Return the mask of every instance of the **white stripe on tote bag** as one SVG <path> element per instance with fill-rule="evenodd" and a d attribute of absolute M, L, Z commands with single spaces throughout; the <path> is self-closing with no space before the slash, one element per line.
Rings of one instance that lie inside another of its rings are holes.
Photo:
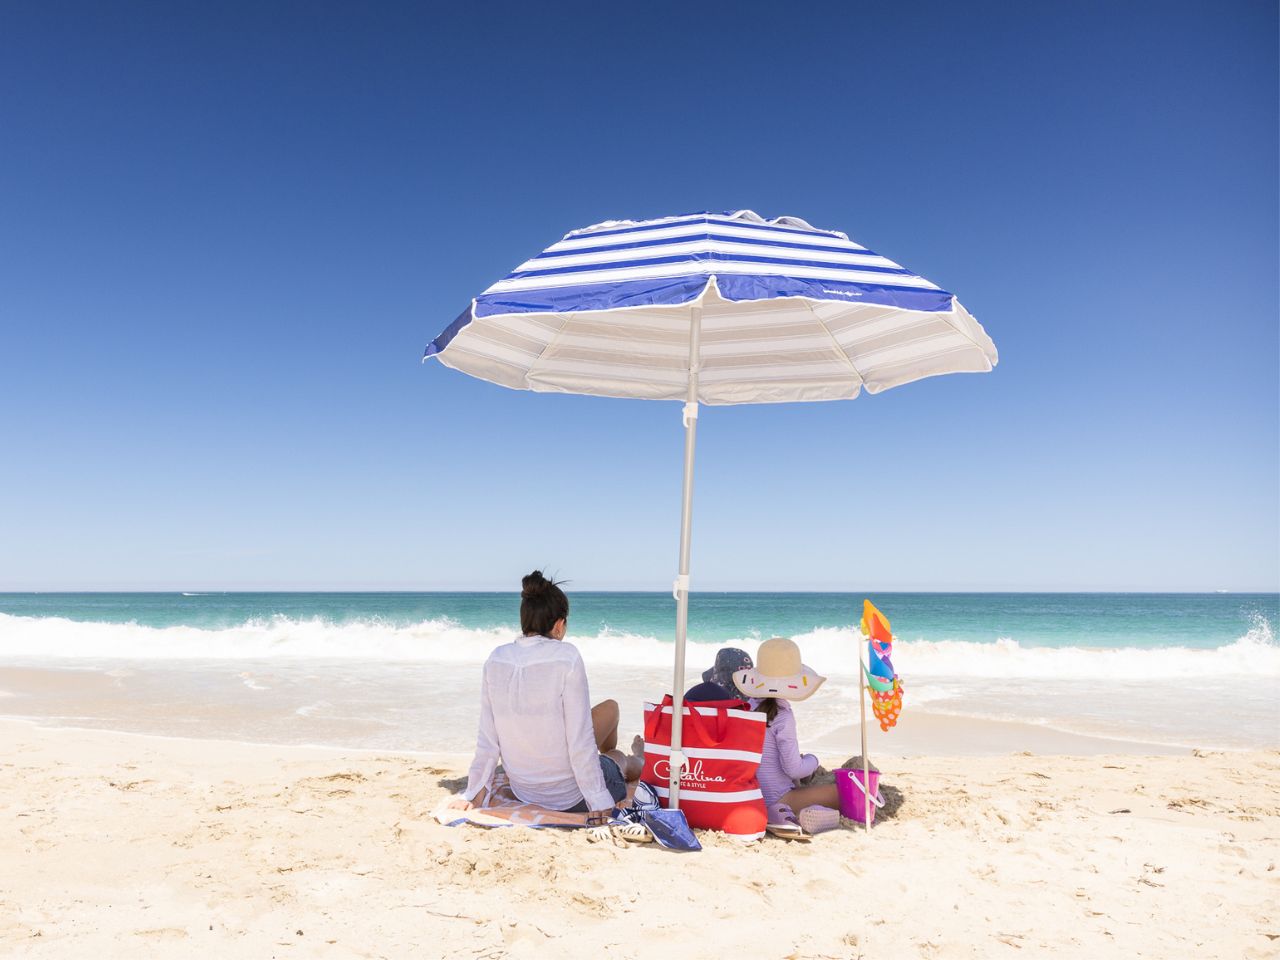
<path fill-rule="evenodd" d="M 739 719 L 762 723 L 766 723 L 766 717 L 761 712 L 728 708 L 724 711 L 727 716 Z M 711 717 L 717 716 L 719 710 L 715 708 L 696 707 L 685 703 L 684 710 L 695 710 L 699 715 Z M 644 709 L 646 713 L 657 709 L 656 704 L 646 703 Z M 661 708 L 663 714 L 669 715 L 673 714 L 673 708 L 669 705 Z"/>
<path fill-rule="evenodd" d="M 681 803 L 699 803 L 703 802 L 720 804 L 748 802 L 755 800 L 762 800 L 763 796 L 760 790 L 751 790 L 727 793 L 714 792 L 700 793 L 693 789 L 691 784 L 682 783 L 681 792 Z M 669 798 L 669 788 L 650 784 L 651 788 L 662 798 Z"/>

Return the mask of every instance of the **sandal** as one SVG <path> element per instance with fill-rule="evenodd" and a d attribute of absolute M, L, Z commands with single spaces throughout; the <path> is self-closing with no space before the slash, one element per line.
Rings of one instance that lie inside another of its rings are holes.
<path fill-rule="evenodd" d="M 620 811 L 616 804 L 611 810 L 605 813 L 592 815 L 587 815 L 585 823 L 587 827 L 606 827 L 610 826 L 617 821 Z"/>
<path fill-rule="evenodd" d="M 789 805 L 779 802 L 768 808 L 769 820 L 766 826 L 766 830 L 769 834 L 783 839 L 807 841 L 813 836 L 805 830 Z"/>
<path fill-rule="evenodd" d="M 840 814 L 838 810 L 825 806 L 814 804 L 802 809 L 798 816 L 799 823 L 804 830 L 811 835 L 838 828 L 840 824 Z"/>
<path fill-rule="evenodd" d="M 648 826 L 642 823 L 628 823 L 611 826 L 610 830 L 612 837 L 631 843 L 646 843 L 653 842 L 654 838 Z"/>
<path fill-rule="evenodd" d="M 611 842 L 617 846 L 625 846 L 630 843 L 639 844 L 653 842 L 655 838 L 650 828 L 643 822 L 632 822 L 616 818 L 612 822 L 590 825 L 585 831 L 587 842 L 592 843 Z"/>

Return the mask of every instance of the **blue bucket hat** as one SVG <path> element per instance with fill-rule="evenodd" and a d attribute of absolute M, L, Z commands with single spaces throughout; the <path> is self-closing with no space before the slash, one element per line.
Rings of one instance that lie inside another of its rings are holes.
<path fill-rule="evenodd" d="M 713 667 L 703 672 L 702 677 L 703 681 L 717 684 L 729 691 L 731 696 L 737 696 L 733 676 L 736 671 L 754 668 L 754 662 L 747 652 L 738 648 L 726 647 L 720 649 L 717 653 Z"/>

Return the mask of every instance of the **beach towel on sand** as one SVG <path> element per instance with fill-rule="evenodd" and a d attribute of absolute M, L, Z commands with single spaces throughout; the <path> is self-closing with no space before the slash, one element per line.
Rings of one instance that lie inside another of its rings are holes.
<path fill-rule="evenodd" d="M 587 826 L 587 814 L 550 810 L 535 804 L 525 803 L 515 796 L 505 773 L 499 771 L 493 777 L 487 806 L 466 811 L 448 808 L 448 799 L 432 814 L 438 822 L 449 827 L 470 824 L 485 827 L 504 827 L 519 826 L 535 828 L 557 827 L 562 828 L 579 828 Z M 634 783 L 628 785 L 627 797 L 618 804 L 625 807 L 631 802 L 635 787 Z"/>

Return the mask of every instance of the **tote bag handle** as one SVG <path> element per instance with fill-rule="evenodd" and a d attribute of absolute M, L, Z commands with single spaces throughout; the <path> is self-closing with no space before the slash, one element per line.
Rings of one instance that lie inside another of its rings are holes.
<path fill-rule="evenodd" d="M 658 742 L 658 734 L 664 715 L 664 708 L 671 706 L 673 702 L 672 696 L 666 695 L 660 703 L 656 704 L 647 719 L 645 725 L 645 743 Z M 667 743 L 670 744 L 670 735 L 668 734 Z"/>
<path fill-rule="evenodd" d="M 741 701 L 712 701 L 684 704 L 685 720 L 689 727 L 696 731 L 705 745 L 712 746 L 717 745 L 727 738 L 729 721 L 728 714 L 729 704 L 736 705 Z M 645 723 L 645 742 L 657 742 L 659 729 L 665 716 L 664 711 L 668 706 L 674 708 L 673 698 L 668 694 L 651 712 Z M 714 717 L 706 717 L 700 713 L 697 707 L 716 710 Z M 707 728 L 714 723 L 714 729 Z"/>
<path fill-rule="evenodd" d="M 714 702 L 686 703 L 686 722 L 700 734 L 703 746 L 712 747 L 717 746 L 727 737 L 728 727 L 727 707 L 719 703 Z M 716 710 L 714 718 L 706 717 L 699 712 L 698 707 Z M 708 725 L 714 723 L 714 731 L 708 732 Z"/>

